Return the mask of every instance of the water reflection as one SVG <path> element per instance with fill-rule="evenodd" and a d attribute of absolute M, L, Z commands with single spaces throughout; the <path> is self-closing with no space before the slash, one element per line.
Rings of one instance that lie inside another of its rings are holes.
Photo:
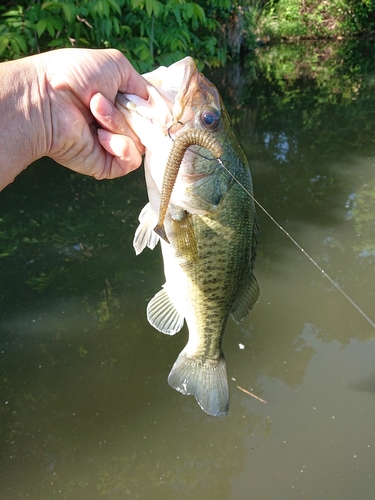
<path fill-rule="evenodd" d="M 249 317 L 239 326 L 230 322 L 224 340 L 231 394 L 231 412 L 226 419 L 214 419 L 200 411 L 194 400 L 170 389 L 165 378 L 187 339 L 186 329 L 171 339 L 155 331 L 145 320 L 145 306 L 163 282 L 161 257 L 158 250 L 135 257 L 132 245 L 138 214 L 146 201 L 142 172 L 136 172 L 124 179 L 99 183 L 45 162 L 28 169 L 0 195 L 0 490 L 2 499 L 25 498 L 113 499 L 136 498 L 246 499 L 282 498 L 371 498 L 374 494 L 375 435 L 373 431 L 375 332 L 271 221 L 261 212 L 261 240 L 255 269 L 262 296 Z M 365 48 L 339 62 L 342 45 L 329 50 L 318 45 L 319 63 L 299 47 L 273 48 L 263 53 L 247 70 L 231 69 L 216 77 L 252 166 L 256 197 L 371 317 L 374 301 L 374 215 L 375 210 L 373 57 Z M 267 405 L 238 390 L 238 385 L 264 399 Z"/>
<path fill-rule="evenodd" d="M 298 144 L 296 139 L 289 140 L 285 132 L 281 131 L 277 135 L 268 133 L 263 133 L 263 139 L 265 150 L 270 152 L 270 157 L 279 162 L 288 162 L 293 155 L 293 154 L 297 153 L 297 144 Z"/>

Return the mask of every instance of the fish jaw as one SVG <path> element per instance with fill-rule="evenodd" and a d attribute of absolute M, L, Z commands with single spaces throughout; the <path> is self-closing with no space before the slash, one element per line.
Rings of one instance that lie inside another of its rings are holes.
<path fill-rule="evenodd" d="M 159 212 L 161 187 L 163 182 L 164 169 L 162 167 L 166 162 L 173 144 L 164 125 L 171 120 L 171 108 L 172 104 L 165 100 L 152 85 L 147 87 L 149 95 L 148 100 L 143 99 L 136 95 L 124 94 L 119 93 L 116 98 L 116 107 L 125 115 L 126 119 L 133 131 L 137 134 L 145 148 L 145 173 L 147 189 L 151 208 L 156 215 Z"/>
<path fill-rule="evenodd" d="M 189 101 L 191 101 L 198 88 L 199 72 L 196 66 L 194 59 L 189 56 L 167 67 L 162 66 L 152 72 L 144 74 L 143 77 L 157 89 L 158 91 L 167 101 L 172 103 L 172 114 L 171 119 L 165 122 L 166 128 L 169 128 L 180 120 L 184 123 L 188 121 L 186 117 L 182 118 Z"/>
<path fill-rule="evenodd" d="M 160 207 L 160 195 L 163 185 L 165 166 L 173 144 L 173 140 L 183 133 L 190 129 L 201 128 L 199 124 L 201 111 L 205 106 L 212 105 L 220 110 L 222 103 L 216 87 L 199 72 L 194 61 L 191 57 L 187 57 L 167 67 L 161 67 L 142 76 L 151 84 L 147 86 L 149 96 L 148 101 L 135 95 L 119 93 L 116 98 L 116 106 L 125 116 L 130 126 L 145 147 L 145 169 L 146 181 L 151 208 L 155 213 L 159 213 Z M 170 200 L 176 205 L 181 201 L 183 207 L 192 213 L 206 214 L 209 207 L 197 207 L 197 203 L 191 204 L 185 200 L 185 194 L 187 187 L 191 181 L 189 167 L 193 153 L 187 151 Z"/>
<path fill-rule="evenodd" d="M 167 156 L 172 145 L 172 142 L 168 136 L 168 132 L 165 128 L 165 124 L 171 120 L 171 104 L 162 97 L 155 88 L 149 85 L 147 88 L 149 95 L 148 101 L 135 95 L 123 94 L 119 93 L 116 98 L 116 107 L 124 114 L 127 121 L 132 129 L 139 137 L 146 150 L 146 157 L 156 153 L 161 150 L 163 151 L 163 156 Z"/>

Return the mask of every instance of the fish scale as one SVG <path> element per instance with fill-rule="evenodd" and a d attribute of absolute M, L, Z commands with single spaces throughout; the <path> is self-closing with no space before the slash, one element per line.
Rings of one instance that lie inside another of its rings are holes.
<path fill-rule="evenodd" d="M 189 340 L 193 345 L 191 351 L 188 344 L 186 351 L 191 362 L 197 359 L 208 359 L 212 362 L 225 364 L 222 349 L 222 341 L 227 321 L 234 303 L 241 290 L 239 284 L 251 275 L 251 262 L 248 258 L 252 241 L 252 225 L 246 216 L 251 208 L 251 203 L 238 186 L 233 184 L 214 213 L 206 216 L 196 215 L 189 215 L 198 245 L 198 249 L 196 259 L 180 263 L 186 274 L 186 286 L 180 281 L 180 289 L 186 288 L 185 298 L 187 302 L 185 316 L 189 330 Z M 238 210 L 234 211 L 227 208 L 232 203 L 243 208 L 243 217 L 238 217 Z M 173 374 L 169 381 L 180 391 L 183 383 L 174 381 Z M 171 246 L 176 248 L 177 242 L 171 233 L 170 240 Z M 169 236 L 168 222 L 165 228 Z M 176 250 L 181 254 L 181 249 Z M 219 254 L 216 249 L 221 249 Z M 177 269 L 172 273 L 178 273 Z"/>

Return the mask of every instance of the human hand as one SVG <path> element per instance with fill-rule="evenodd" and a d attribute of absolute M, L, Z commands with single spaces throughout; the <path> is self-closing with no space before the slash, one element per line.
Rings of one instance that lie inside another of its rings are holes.
<path fill-rule="evenodd" d="M 44 104 L 43 115 L 51 118 L 46 123 L 47 151 L 43 154 L 52 158 L 59 163 L 75 171 L 101 179 L 105 178 L 110 179 L 125 175 L 139 166 L 144 149 L 138 138 L 128 125 L 124 116 L 113 104 L 118 91 L 136 94 L 147 99 L 146 82 L 134 69 L 124 56 L 118 50 L 63 49 L 42 54 L 35 61 L 38 66 L 38 74 L 44 75 L 46 99 L 41 100 Z M 98 129 L 97 122 L 102 128 Z"/>

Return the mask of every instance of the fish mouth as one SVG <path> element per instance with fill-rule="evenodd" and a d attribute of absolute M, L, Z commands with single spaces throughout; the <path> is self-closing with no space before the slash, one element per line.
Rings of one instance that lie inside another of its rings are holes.
<path fill-rule="evenodd" d="M 167 67 L 161 67 L 154 71 L 143 75 L 149 83 L 148 87 L 149 99 L 147 101 L 135 95 L 118 93 L 116 100 L 116 106 L 126 114 L 136 114 L 149 120 L 153 123 L 158 122 L 163 128 L 165 134 L 174 137 L 187 128 L 197 128 L 197 121 L 203 109 L 208 106 L 214 107 L 221 112 L 221 99 L 215 86 L 199 71 L 193 58 L 187 57 Z"/>
<path fill-rule="evenodd" d="M 194 61 L 191 57 L 187 57 L 180 62 L 185 66 L 176 68 L 177 72 L 183 72 L 179 89 L 174 98 L 174 103 L 172 109 L 172 120 L 168 127 L 175 126 L 179 123 L 185 124 L 190 123 L 192 126 L 192 116 L 196 117 L 206 106 L 211 106 L 221 111 L 221 100 L 218 92 L 216 88 L 198 69 Z M 189 116 L 185 116 L 190 108 Z M 173 69 L 173 65 L 169 68 Z"/>

